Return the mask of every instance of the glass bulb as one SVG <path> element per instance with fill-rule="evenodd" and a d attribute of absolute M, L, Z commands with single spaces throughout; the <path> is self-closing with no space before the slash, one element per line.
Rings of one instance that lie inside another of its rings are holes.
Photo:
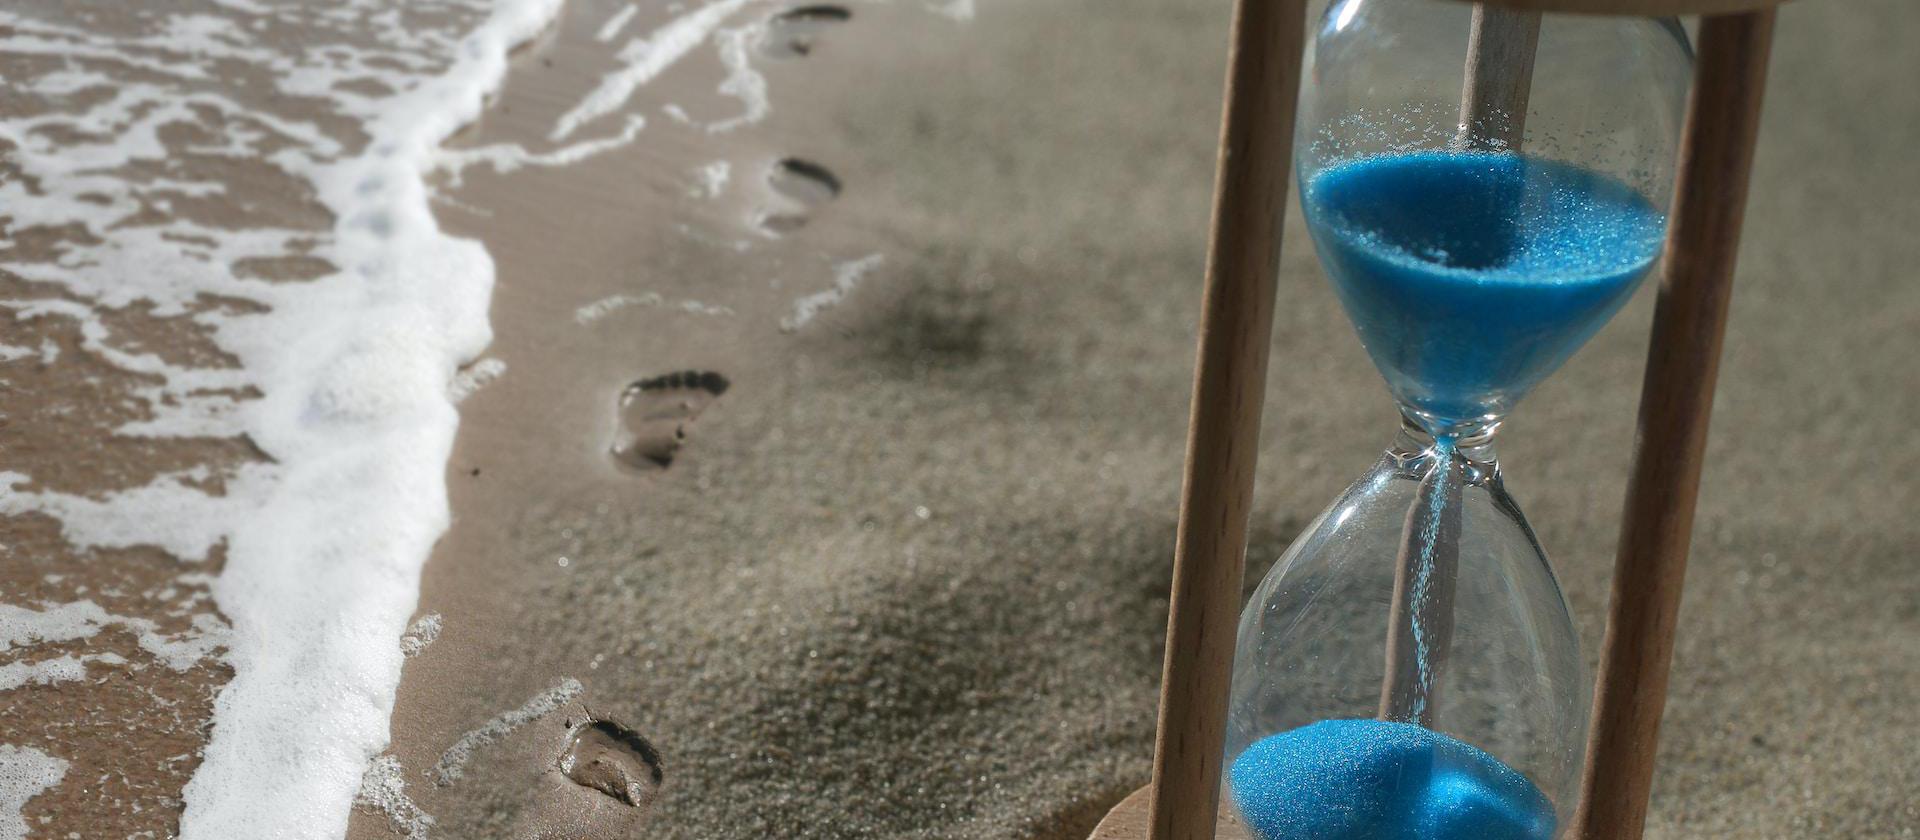
<path fill-rule="evenodd" d="M 1343 0 L 1330 5 L 1308 48 L 1295 149 L 1303 213 L 1335 290 L 1394 396 L 1432 431 L 1465 430 L 1503 418 L 1531 388 L 1561 365 L 1623 305 L 1651 267 L 1660 250 L 1691 65 L 1685 33 L 1674 19 L 1555 16 L 1542 18 L 1524 113 L 1463 114 L 1464 80 L 1475 5 L 1444 0 Z"/>
<path fill-rule="evenodd" d="M 1257 588 L 1239 626 L 1226 740 L 1228 798 L 1261 840 L 1376 838 L 1546 838 L 1570 812 L 1588 707 L 1588 689 L 1567 605 L 1530 527 L 1504 489 L 1489 442 L 1442 446 L 1409 423 L 1396 444 L 1297 539 Z M 1514 791 L 1486 807 L 1511 811 L 1495 819 L 1470 804 L 1484 787 Z M 1415 604 L 1449 603 L 1446 614 L 1419 615 Z M 1464 813 L 1471 826 L 1446 829 L 1447 813 Z M 1380 834 L 1383 818 L 1406 832 Z"/>
<path fill-rule="evenodd" d="M 1223 800 L 1258 840 L 1552 840 L 1572 816 L 1590 697 L 1572 622 L 1544 551 L 1503 484 L 1491 440 L 1517 401 L 1576 352 L 1629 298 L 1659 257 L 1692 58 L 1675 20 L 1533 15 L 1447 0 L 1335 0 L 1313 31 L 1305 65 L 1295 162 L 1305 220 L 1338 297 L 1401 410 L 1404 425 L 1394 446 L 1298 538 L 1258 587 L 1239 624 L 1227 729 Z M 1469 42 L 1483 44 L 1470 67 Z"/>

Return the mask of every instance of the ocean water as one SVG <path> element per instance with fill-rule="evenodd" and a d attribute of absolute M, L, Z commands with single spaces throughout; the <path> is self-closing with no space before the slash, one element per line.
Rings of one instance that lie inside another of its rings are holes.
<path fill-rule="evenodd" d="M 1323 263 L 1360 337 L 1396 398 L 1439 427 L 1505 415 L 1521 397 L 1575 353 L 1625 302 L 1656 260 L 1665 231 L 1665 217 L 1634 189 L 1605 175 L 1567 164 L 1522 154 L 1427 151 L 1361 158 L 1329 166 L 1307 177 L 1301 192 L 1304 214 Z"/>
<path fill-rule="evenodd" d="M 85 563 L 93 551 L 152 547 L 179 562 L 179 586 L 208 587 L 221 616 L 189 601 L 151 618 L 115 587 L 86 588 L 87 568 L 63 569 L 51 590 L 82 595 L 75 601 L 10 605 L 0 617 L 11 643 L 33 646 L 131 631 L 140 638 L 139 657 L 97 654 L 25 675 L 35 685 L 90 682 L 109 670 L 183 669 L 216 655 L 233 671 L 213 702 L 212 732 L 184 794 L 182 838 L 340 837 L 368 762 L 382 749 L 401 664 L 399 637 L 414 609 L 419 569 L 449 520 L 444 474 L 457 420 L 451 388 L 457 370 L 487 347 L 494 266 L 482 244 L 443 234 L 431 211 L 428 178 L 446 138 L 475 118 L 506 75 L 509 51 L 550 24 L 561 0 L 424 0 L 411 4 L 185 0 L 166 4 L 16 3 L 0 14 L 0 55 L 13 99 L 0 124 L 9 176 L 0 180 L 0 268 L 12 278 L 0 315 L 16 324 L 73 324 L 79 344 L 48 343 L 12 363 L 68 372 L 73 381 L 134 382 L 116 399 L 106 386 L 76 396 L 76 428 L 104 403 L 121 411 L 73 454 L 82 465 L 125 452 L 181 452 L 156 476 L 106 469 L 88 486 L 31 452 L 0 453 L 0 514 L 51 516 Z M 99 808 L 134 812 L 171 803 L 108 798 L 104 785 Z M 234 451 L 239 440 L 254 456 L 194 463 L 196 451 Z M 90 753 L 53 756 L 79 764 L 114 760 Z"/>

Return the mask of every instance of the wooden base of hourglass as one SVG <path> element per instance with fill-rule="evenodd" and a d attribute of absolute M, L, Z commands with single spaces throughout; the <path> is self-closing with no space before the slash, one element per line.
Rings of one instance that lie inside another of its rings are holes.
<path fill-rule="evenodd" d="M 1090 836 L 1089 840 L 1147 840 L 1149 799 L 1153 789 L 1150 785 L 1138 789 L 1112 809 Z M 1230 811 L 1223 811 L 1217 816 L 1215 833 L 1210 836 L 1216 840 L 1255 840 L 1250 833 Z"/>
<path fill-rule="evenodd" d="M 1705 14 L 1683 142 L 1680 175 L 1642 397 L 1633 466 L 1578 814 L 1570 827 L 1576 840 L 1634 840 L 1642 834 L 1717 366 L 1758 123 L 1776 0 L 1489 0 L 1511 9 L 1609 14 Z M 1094 831 L 1092 840 L 1246 840 L 1248 833 L 1217 809 L 1225 717 L 1267 356 L 1304 25 L 1304 0 L 1236 0 L 1222 141 L 1168 630 L 1153 782 L 1115 807 Z"/>

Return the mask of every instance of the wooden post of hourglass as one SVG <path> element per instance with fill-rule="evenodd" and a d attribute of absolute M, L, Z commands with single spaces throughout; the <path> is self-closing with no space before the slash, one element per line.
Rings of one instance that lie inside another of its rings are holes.
<path fill-rule="evenodd" d="M 1630 476 L 1579 807 L 1573 825 L 1577 840 L 1634 840 L 1642 835 L 1650 795 L 1659 724 L 1663 711 L 1697 493 L 1758 124 L 1775 12 L 1772 8 L 1704 18 L 1700 28 L 1695 77 L 1681 148 L 1676 193 L 1639 412 L 1635 459 Z"/>
<path fill-rule="evenodd" d="M 1472 149 L 1518 151 L 1522 146 L 1542 13 L 1477 3 L 1474 7 L 1465 68 L 1460 120 L 1462 145 Z"/>
<path fill-rule="evenodd" d="M 1580 803 L 1571 829 L 1576 840 L 1636 840 L 1642 834 L 1707 428 L 1757 127 L 1776 0 L 1489 0 L 1484 6 L 1530 12 L 1661 15 L 1703 14 L 1697 65 L 1649 358 Z M 1300 58 L 1303 0 L 1236 0 L 1225 117 L 1174 580 L 1153 783 L 1120 802 L 1093 832 L 1093 840 L 1198 840 L 1247 837 L 1230 816 L 1216 818 L 1223 733 L 1261 397 Z M 1496 89 L 1502 63 L 1469 62 L 1496 72 L 1468 89 Z M 1482 44 L 1488 21 L 1476 14 L 1476 44 Z M 1477 113 L 1470 93 L 1462 116 Z"/>
<path fill-rule="evenodd" d="M 1152 790 L 1145 814 L 1154 840 L 1211 840 L 1214 836 L 1228 694 L 1265 384 L 1303 39 L 1306 0 L 1237 0 L 1234 9 L 1212 228 L 1201 312 L 1200 342 L 1175 555 Z"/>

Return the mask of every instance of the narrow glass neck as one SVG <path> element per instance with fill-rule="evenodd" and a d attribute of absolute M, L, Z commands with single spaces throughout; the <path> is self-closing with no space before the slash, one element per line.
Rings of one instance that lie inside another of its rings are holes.
<path fill-rule="evenodd" d="M 1493 437 L 1501 427 L 1505 417 L 1493 417 L 1479 420 L 1451 422 L 1442 424 L 1429 420 L 1422 415 L 1401 407 L 1402 433 L 1431 446 L 1437 437 L 1443 436 L 1451 438 L 1458 449 L 1467 450 L 1490 446 Z"/>
<path fill-rule="evenodd" d="M 1461 471 L 1468 484 L 1479 484 L 1498 479 L 1499 467 L 1493 441 L 1500 424 L 1497 420 L 1461 427 L 1459 433 L 1446 435 L 1446 445 L 1412 416 L 1403 413 L 1401 427 L 1388 454 L 1398 461 L 1403 469 L 1423 476 L 1432 469 L 1443 451 L 1450 453 L 1451 466 Z"/>
<path fill-rule="evenodd" d="M 1403 427 L 1411 433 L 1428 440 L 1441 436 L 1452 437 L 1463 449 L 1480 445 L 1497 433 L 1504 421 L 1504 415 L 1490 415 L 1468 420 L 1449 420 L 1437 418 L 1424 412 L 1401 405 L 1399 409 Z"/>

